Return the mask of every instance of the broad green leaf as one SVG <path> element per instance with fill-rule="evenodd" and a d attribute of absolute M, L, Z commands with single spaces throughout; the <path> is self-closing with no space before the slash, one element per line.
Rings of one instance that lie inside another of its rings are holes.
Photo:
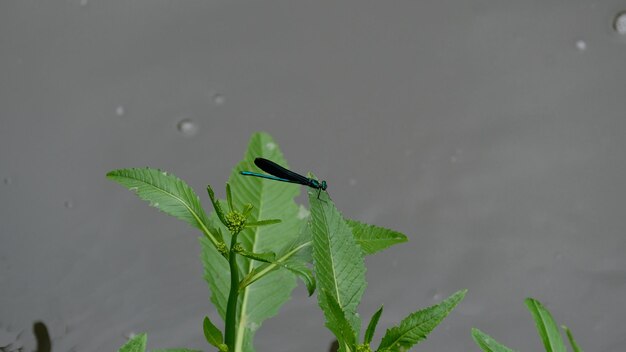
<path fill-rule="evenodd" d="M 155 207 L 166 213 L 182 220 L 201 230 L 210 240 L 214 245 L 223 242 L 215 233 L 210 231 L 208 225 L 208 220 L 201 205 L 198 197 L 192 189 L 185 182 L 173 175 L 159 170 L 147 168 L 132 168 L 111 171 L 107 173 L 107 177 L 134 192 L 142 199 L 149 202 L 151 206 Z"/>
<path fill-rule="evenodd" d="M 249 211 L 251 219 L 282 219 L 281 223 L 276 225 L 244 229 L 238 236 L 241 245 L 248 251 L 256 253 L 276 252 L 293 241 L 297 237 L 303 221 L 297 217 L 299 208 L 294 199 L 299 193 L 300 187 L 296 185 L 240 175 L 240 171 L 254 171 L 261 172 L 254 164 L 255 157 L 263 157 L 282 165 L 286 165 L 283 155 L 270 135 L 263 133 L 254 133 L 251 139 L 243 160 L 234 168 L 228 182 L 230 186 L 233 206 L 239 210 L 249 203 L 252 207 Z M 281 306 L 290 298 L 291 292 L 296 286 L 296 277 L 288 270 L 277 270 L 269 273 L 259 280 L 241 289 L 238 302 L 239 306 L 237 320 L 237 335 L 233 352 L 253 351 L 252 343 L 255 332 L 262 324 L 264 320 L 276 314 Z M 203 244 L 203 260 L 206 277 L 212 292 L 211 300 L 215 303 L 220 314 L 224 318 L 229 287 L 230 287 L 228 263 L 222 259 L 224 265 L 215 257 L 217 252 Z M 240 277 L 246 278 L 253 269 L 264 264 L 239 256 L 237 260 L 240 268 Z M 224 231 L 226 237 L 230 236 Z"/>
<path fill-rule="evenodd" d="M 311 206 L 311 227 L 313 242 L 313 257 L 318 287 L 334 298 L 345 313 L 354 331 L 358 333 L 360 329 L 360 320 L 356 311 L 366 285 L 365 276 L 365 269 L 362 251 L 354 239 L 351 229 L 335 206 L 326 192 L 322 192 L 318 197 L 318 191 L 310 191 L 309 196 L 309 202 Z M 325 296 L 318 294 L 318 302 L 326 317 L 327 323 L 331 322 L 330 317 L 331 311 Z"/>
<path fill-rule="evenodd" d="M 546 352 L 565 352 L 566 348 L 559 330 L 549 311 L 538 301 L 532 298 L 526 298 L 525 302 L 534 319 L 537 330 L 543 342 Z"/>
<path fill-rule="evenodd" d="M 364 255 L 370 255 L 387 248 L 395 244 L 407 242 L 408 238 L 402 233 L 385 228 L 367 224 L 365 224 L 355 220 L 346 219 L 347 224 L 349 225 L 356 240 L 363 251 Z"/>
<path fill-rule="evenodd" d="M 573 351 L 574 352 L 583 352 L 574 339 L 572 334 L 570 330 L 567 326 L 562 325 L 561 327 L 565 330 L 567 336 Z"/>
<path fill-rule="evenodd" d="M 355 332 L 350 323 L 347 319 L 345 313 L 332 294 L 330 294 L 326 291 L 321 291 L 319 294 L 325 296 L 325 300 L 328 305 L 327 319 L 326 326 L 335 334 L 340 346 L 343 346 L 346 350 L 351 351 L 355 350 L 355 348 L 357 337 Z"/>
<path fill-rule="evenodd" d="M 132 338 L 117 351 L 120 352 L 144 352 L 146 347 L 147 338 L 147 334 L 143 333 Z"/>
<path fill-rule="evenodd" d="M 205 316 L 203 323 L 203 329 L 204 335 L 207 341 L 208 342 L 219 349 L 224 343 L 224 338 L 222 332 L 211 322 L 209 318 Z"/>
<path fill-rule="evenodd" d="M 375 312 L 370 321 L 366 330 L 364 337 L 364 344 L 370 344 L 374 335 L 378 322 L 383 311 L 383 306 L 381 306 L 379 310 Z"/>
<path fill-rule="evenodd" d="M 199 239 L 201 246 L 201 260 L 203 264 L 204 272 L 204 280 L 208 283 L 211 293 L 211 300 L 221 317 L 224 320 L 230 287 L 230 272 L 229 263 L 205 237 L 200 237 Z"/>
<path fill-rule="evenodd" d="M 387 330 L 377 351 L 402 351 L 407 350 L 412 346 L 425 339 L 428 335 L 452 310 L 464 297 L 467 290 L 462 290 L 455 293 L 441 303 L 413 313 L 401 321 L 400 325 Z"/>
<path fill-rule="evenodd" d="M 271 263 L 275 262 L 276 258 L 276 254 L 272 252 L 260 253 L 255 253 L 244 250 L 241 251 L 237 253 L 247 258 L 267 263 Z"/>
<path fill-rule="evenodd" d="M 488 335 L 479 330 L 480 329 L 473 328 L 471 332 L 473 339 L 480 348 L 485 352 L 514 352 L 513 350 L 501 344 Z"/>
<path fill-rule="evenodd" d="M 153 352 L 201 352 L 203 351 L 190 349 L 182 348 L 170 348 L 168 349 L 154 349 L 150 351 Z"/>

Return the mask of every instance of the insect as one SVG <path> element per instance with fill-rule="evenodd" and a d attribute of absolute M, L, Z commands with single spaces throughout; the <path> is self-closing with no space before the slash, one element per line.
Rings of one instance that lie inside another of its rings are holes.
<path fill-rule="evenodd" d="M 307 186 L 318 190 L 318 199 L 321 191 L 326 191 L 327 187 L 326 181 L 320 181 L 313 179 L 304 176 L 289 170 L 267 159 L 261 158 L 255 158 L 254 163 L 258 167 L 270 175 L 247 171 L 240 171 L 241 175 L 258 177 L 278 181 L 298 184 Z"/>

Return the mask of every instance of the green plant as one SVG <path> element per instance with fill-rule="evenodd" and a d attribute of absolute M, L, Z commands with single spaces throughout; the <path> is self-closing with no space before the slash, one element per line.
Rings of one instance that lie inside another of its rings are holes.
<path fill-rule="evenodd" d="M 217 199 L 211 187 L 207 188 L 214 210 L 210 217 L 206 215 L 196 194 L 186 183 L 175 176 L 159 170 L 147 168 L 120 169 L 109 172 L 106 176 L 126 187 L 158 209 L 182 220 L 201 231 L 203 235 L 200 239 L 205 277 L 211 291 L 211 300 L 224 322 L 224 333 L 206 317 L 203 322 L 203 331 L 208 342 L 220 351 L 253 351 L 253 339 L 256 331 L 267 318 L 274 316 L 291 295 L 298 277 L 304 282 L 310 296 L 317 288 L 319 304 L 326 318 L 326 325 L 335 335 L 340 343 L 340 351 L 368 351 L 382 308 L 372 318 L 361 343 L 357 343 L 360 329 L 360 318 L 356 310 L 366 285 L 363 257 L 407 240 L 406 236 L 398 232 L 344 218 L 336 208 L 327 193 L 309 192 L 309 210 L 294 201 L 299 192 L 299 186 L 250 177 L 240 177 L 240 171 L 255 169 L 253 159 L 260 156 L 286 166 L 283 155 L 272 138 L 264 133 L 255 133 L 251 139 L 243 160 L 234 168 L 226 186 L 226 201 Z M 411 314 L 397 326 L 387 330 L 377 351 L 403 351 L 422 340 L 464 297 L 465 291 L 459 291 L 438 305 Z M 145 350 L 146 335 L 142 334 L 130 340 L 120 351 L 132 352 Z M 182 349 L 171 349 L 166 351 L 189 351 Z"/>
<path fill-rule="evenodd" d="M 537 300 L 532 298 L 527 298 L 525 302 L 534 320 L 539 335 L 547 352 L 566 352 L 566 347 L 558 327 L 549 311 Z M 472 331 L 472 337 L 478 346 L 485 352 L 512 352 L 513 350 L 501 344 L 488 335 L 475 328 Z M 575 341 L 571 332 L 566 326 L 561 326 L 565 331 L 573 351 L 576 352 L 583 352 Z"/>

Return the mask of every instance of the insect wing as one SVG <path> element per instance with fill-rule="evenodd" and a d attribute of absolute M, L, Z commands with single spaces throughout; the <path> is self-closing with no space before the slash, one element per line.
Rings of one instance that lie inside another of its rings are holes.
<path fill-rule="evenodd" d="M 309 178 L 306 177 L 289 170 L 267 159 L 261 158 L 256 158 L 254 162 L 257 167 L 266 172 L 274 176 L 285 179 L 308 186 L 310 182 Z"/>

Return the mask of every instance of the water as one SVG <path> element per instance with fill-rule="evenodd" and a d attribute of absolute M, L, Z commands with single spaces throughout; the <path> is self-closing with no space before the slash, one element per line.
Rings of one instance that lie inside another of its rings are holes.
<path fill-rule="evenodd" d="M 223 95 L 219 94 L 215 94 L 213 97 L 213 101 L 215 105 L 220 106 L 224 104 L 225 102 L 225 98 Z"/>
<path fill-rule="evenodd" d="M 626 11 L 621 12 L 616 15 L 613 26 L 616 32 L 621 35 L 626 35 Z"/>
<path fill-rule="evenodd" d="M 194 122 L 189 119 L 182 119 L 184 120 L 179 121 L 177 125 L 177 129 L 186 136 L 190 137 L 194 135 L 198 132 L 198 127 Z"/>

